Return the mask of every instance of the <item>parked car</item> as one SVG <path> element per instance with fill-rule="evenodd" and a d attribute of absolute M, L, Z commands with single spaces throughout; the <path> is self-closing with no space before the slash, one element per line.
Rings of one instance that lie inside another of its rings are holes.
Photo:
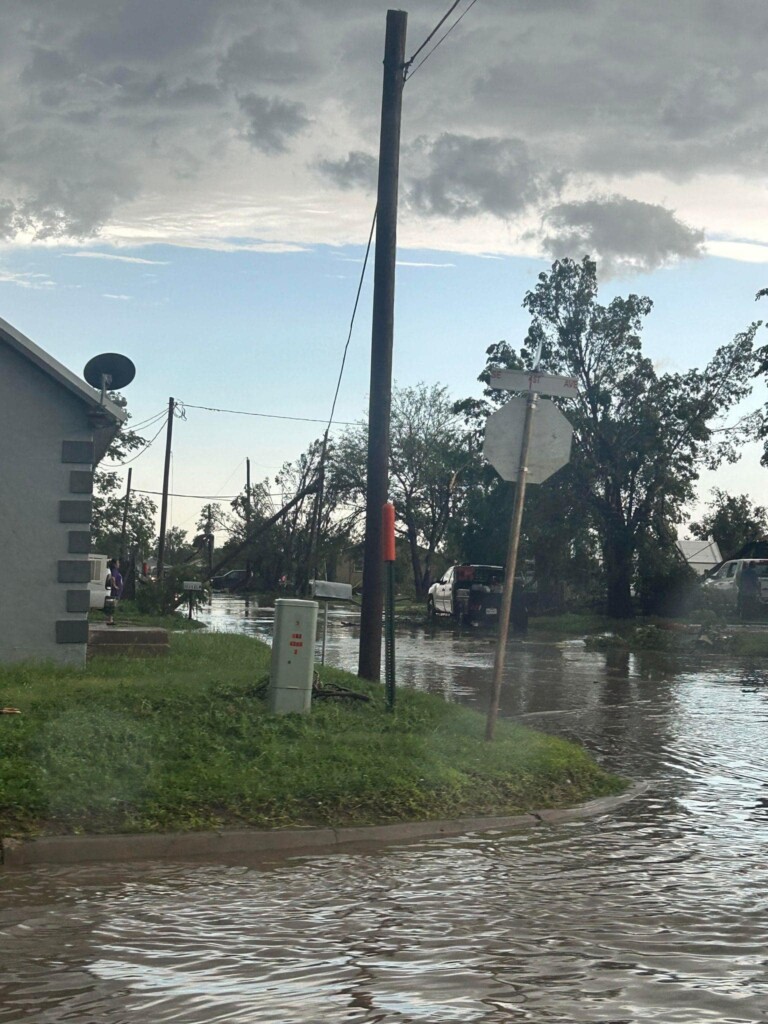
<path fill-rule="evenodd" d="M 488 622 L 498 618 L 504 579 L 504 570 L 502 566 L 461 564 L 450 567 L 441 579 L 432 585 L 428 591 L 427 606 L 428 616 L 444 615 L 453 617 L 459 621 Z"/>
<path fill-rule="evenodd" d="M 246 569 L 235 569 L 220 575 L 213 577 L 210 582 L 211 589 L 215 591 L 231 591 L 239 588 L 247 581 L 249 573 Z"/>
<path fill-rule="evenodd" d="M 759 593 L 757 597 L 758 610 L 764 613 L 768 608 L 768 559 L 733 559 L 723 563 L 702 582 L 702 589 L 714 606 L 725 612 L 734 614 L 740 611 L 739 600 L 739 586 L 745 566 L 751 563 L 755 568 L 759 582 Z"/>

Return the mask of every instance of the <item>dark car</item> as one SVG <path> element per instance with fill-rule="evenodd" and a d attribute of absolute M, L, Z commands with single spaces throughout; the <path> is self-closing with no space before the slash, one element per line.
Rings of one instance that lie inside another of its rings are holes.
<path fill-rule="evenodd" d="M 247 570 L 243 569 L 235 569 L 218 576 L 214 576 L 210 582 L 211 589 L 215 591 L 229 591 L 237 589 L 246 583 L 249 574 Z"/>

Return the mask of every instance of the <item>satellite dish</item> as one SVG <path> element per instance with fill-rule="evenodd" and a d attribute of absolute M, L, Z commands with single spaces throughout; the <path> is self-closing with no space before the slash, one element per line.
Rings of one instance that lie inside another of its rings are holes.
<path fill-rule="evenodd" d="M 107 389 L 116 390 L 124 387 L 131 383 L 135 375 L 135 367 L 132 361 L 126 356 L 116 353 L 103 353 L 90 359 L 84 369 L 83 374 L 86 381 L 93 387 L 101 390 L 103 402 Z"/>

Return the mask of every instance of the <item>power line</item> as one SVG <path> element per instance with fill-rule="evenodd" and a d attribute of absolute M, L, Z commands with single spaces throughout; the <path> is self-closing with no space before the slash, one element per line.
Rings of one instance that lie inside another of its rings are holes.
<path fill-rule="evenodd" d="M 217 413 L 222 413 L 238 415 L 304 422 L 321 423 L 326 423 L 324 419 L 313 418 L 255 412 L 197 405 L 185 402 L 180 402 L 185 408 L 189 408 Z M 356 424 L 352 421 L 332 421 L 337 425 L 347 426 Z"/>
<path fill-rule="evenodd" d="M 478 0 L 471 0 L 468 6 L 465 10 L 437 42 L 427 53 L 415 68 L 411 68 L 413 61 L 419 52 L 421 52 L 430 40 L 462 0 L 458 0 L 452 6 L 447 13 L 414 54 L 405 66 L 405 81 L 409 80 L 423 65 L 435 51 L 459 24 L 475 4 Z"/>
<path fill-rule="evenodd" d="M 123 467 L 132 464 L 146 452 L 157 438 L 164 428 L 167 422 L 167 416 L 166 416 L 157 432 L 150 441 L 146 443 L 142 449 L 133 458 L 114 464 L 119 467 Z"/>
<path fill-rule="evenodd" d="M 175 493 L 169 491 L 168 497 L 186 498 L 190 498 L 206 500 L 233 500 L 242 496 L 242 491 L 237 494 L 227 495 L 204 495 Z M 259 496 L 284 499 L 289 492 L 264 492 Z M 162 491 L 132 488 L 132 492 L 150 495 L 162 495 Z"/>
<path fill-rule="evenodd" d="M 339 374 L 327 429 L 331 426 L 342 379 L 358 306 L 367 266 L 376 222 L 377 210 L 375 208 L 368 240 L 355 299 L 347 338 L 344 350 Z M 348 423 L 344 425 L 354 425 Z"/>
<path fill-rule="evenodd" d="M 135 431 L 138 429 L 144 429 L 156 422 L 162 417 L 166 415 L 167 409 L 163 408 L 157 413 L 140 422 L 134 424 L 130 424 L 130 429 Z"/>
<path fill-rule="evenodd" d="M 462 0 L 456 0 L 446 13 L 406 63 L 406 70 L 410 67 L 418 54 L 424 49 L 440 28 L 450 16 L 453 11 L 459 6 Z"/>
<path fill-rule="evenodd" d="M 191 498 L 206 500 L 233 500 L 240 495 L 216 495 L 186 494 L 176 493 L 169 491 L 168 497 Z M 150 490 L 137 488 L 133 488 L 133 492 L 151 495 L 162 495 L 163 491 Z"/>

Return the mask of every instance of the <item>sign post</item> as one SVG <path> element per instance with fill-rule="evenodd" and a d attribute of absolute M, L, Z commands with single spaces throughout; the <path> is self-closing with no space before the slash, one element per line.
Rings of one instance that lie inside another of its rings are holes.
<path fill-rule="evenodd" d="M 491 376 L 491 387 L 527 392 L 527 398 L 513 399 L 487 420 L 484 454 L 504 480 L 517 480 L 514 505 L 511 519 L 494 665 L 492 692 L 487 718 L 485 738 L 492 741 L 498 713 L 526 489 L 527 483 L 540 483 L 569 461 L 572 429 L 567 420 L 551 402 L 544 402 L 534 427 L 534 415 L 539 404 L 539 393 L 574 396 L 578 393 L 575 380 L 535 372 L 495 371 Z M 521 408 L 524 402 L 524 412 L 521 431 L 519 427 Z"/>
<path fill-rule="evenodd" d="M 193 604 L 194 602 L 193 593 L 202 591 L 204 585 L 199 581 L 183 581 L 183 589 L 188 595 L 188 600 L 189 604 L 188 611 L 188 619 L 191 620 L 193 616 Z"/>
<path fill-rule="evenodd" d="M 396 690 L 395 661 L 394 598 L 394 567 L 396 556 L 395 533 L 395 509 L 393 503 L 387 502 L 382 507 L 382 558 L 386 565 L 385 626 L 385 687 L 387 708 L 394 711 Z"/>

